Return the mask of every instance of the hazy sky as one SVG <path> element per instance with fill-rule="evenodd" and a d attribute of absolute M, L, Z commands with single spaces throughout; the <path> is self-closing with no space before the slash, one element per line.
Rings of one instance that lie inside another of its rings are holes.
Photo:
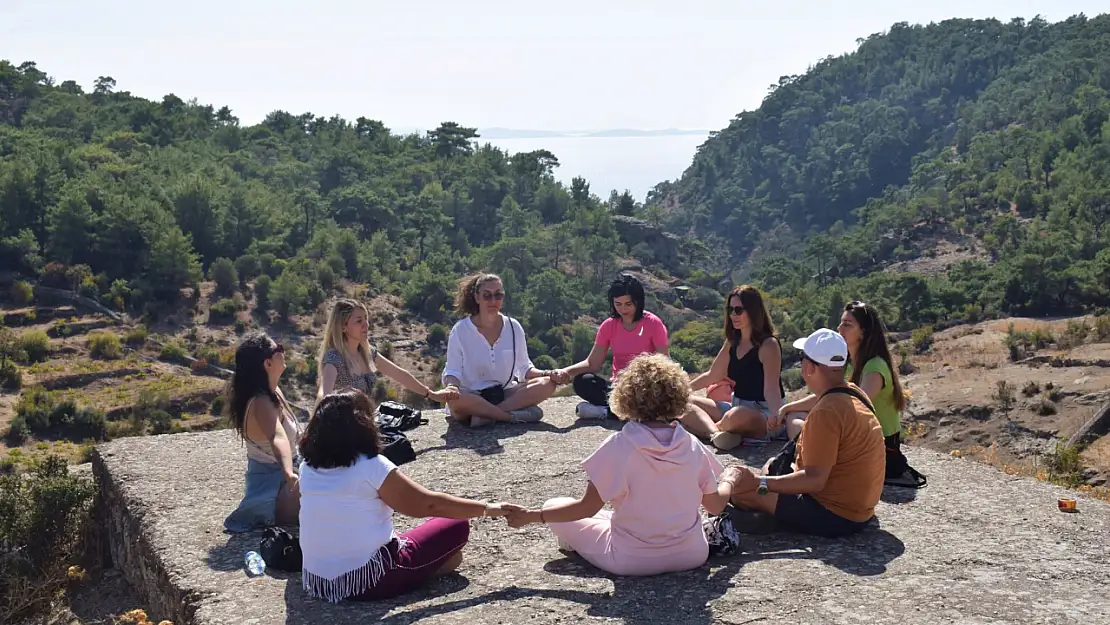
<path fill-rule="evenodd" d="M 430 128 L 447 119 L 478 127 L 496 126 L 569 130 L 619 127 L 720 129 L 738 112 L 758 106 L 768 87 L 782 75 L 801 73 L 817 59 L 854 49 L 856 39 L 884 30 L 895 22 L 927 23 L 953 17 L 1031 18 L 1038 14 L 1053 22 L 1084 11 L 1090 18 L 1108 8 L 1106 1 L 938 0 L 919 3 L 891 0 L 789 1 L 715 0 L 672 2 L 653 0 L 567 0 L 541 3 L 522 0 L 395 0 L 391 2 L 347 0 L 195 0 L 188 2 L 145 0 L 0 0 L 0 57 L 18 63 L 31 60 L 57 80 L 74 79 L 88 89 L 97 75 L 113 76 L 121 89 L 155 100 L 170 92 L 217 106 L 229 105 L 244 123 L 256 123 L 271 109 L 380 119 L 393 128 Z"/>

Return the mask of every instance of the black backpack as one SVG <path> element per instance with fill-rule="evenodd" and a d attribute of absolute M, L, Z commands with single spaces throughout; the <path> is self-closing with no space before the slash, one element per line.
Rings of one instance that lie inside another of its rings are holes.
<path fill-rule="evenodd" d="M 379 405 L 375 415 L 375 419 L 379 429 L 383 447 L 381 454 L 396 465 L 400 466 L 416 459 L 416 455 L 410 441 L 404 433 L 428 422 L 422 415 L 420 411 L 399 402 L 387 401 Z"/>
<path fill-rule="evenodd" d="M 422 412 L 404 404 L 392 401 L 385 401 L 380 404 L 376 410 L 375 419 L 380 430 L 394 430 L 399 432 L 411 430 L 421 425 L 429 423 L 427 419 L 422 417 Z"/>
<path fill-rule="evenodd" d="M 259 554 L 264 561 L 266 567 L 286 572 L 300 572 L 302 568 L 303 557 L 298 538 L 286 530 L 280 527 L 272 526 L 264 529 L 259 548 Z"/>

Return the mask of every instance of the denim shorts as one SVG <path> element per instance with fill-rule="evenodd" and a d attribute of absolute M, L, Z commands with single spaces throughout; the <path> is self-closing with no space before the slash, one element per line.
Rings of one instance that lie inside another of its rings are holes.
<path fill-rule="evenodd" d="M 739 399 L 734 396 L 731 403 L 718 401 L 716 405 L 723 415 L 729 411 L 732 407 L 745 407 L 762 413 L 765 419 L 770 418 L 769 408 L 767 402 L 763 401 L 756 401 Z M 774 431 L 769 431 L 765 440 L 785 440 L 786 436 L 786 429 L 785 425 Z"/>

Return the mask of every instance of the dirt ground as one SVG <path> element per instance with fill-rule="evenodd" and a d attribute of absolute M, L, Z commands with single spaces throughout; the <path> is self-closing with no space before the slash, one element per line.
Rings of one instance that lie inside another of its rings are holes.
<path fill-rule="evenodd" d="M 1064 349 L 1053 343 L 1018 362 L 1011 362 L 1006 344 L 1007 331 L 1012 322 L 1016 332 L 1038 331 L 1051 334 L 1061 343 L 1070 322 L 1094 325 L 1090 318 L 1043 320 L 1015 318 L 952 328 L 934 335 L 932 347 L 926 354 L 910 356 L 916 371 L 903 378 L 912 398 L 903 420 L 914 442 L 936 450 L 990 456 L 987 460 L 1000 464 L 1014 463 L 1037 469 L 1045 464 L 1047 456 L 1055 452 L 1057 443 L 1068 438 L 1110 399 L 1110 343 L 1094 343 L 1093 331 L 1084 344 Z M 1083 453 L 1084 463 L 1110 477 L 1110 441 L 1101 441 Z M 1051 363 L 1055 359 L 1072 366 L 1057 366 Z"/>

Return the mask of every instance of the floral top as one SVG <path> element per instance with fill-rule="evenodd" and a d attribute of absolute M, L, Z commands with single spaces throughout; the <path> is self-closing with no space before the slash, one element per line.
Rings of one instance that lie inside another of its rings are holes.
<path fill-rule="evenodd" d="M 322 366 L 330 364 L 336 367 L 337 374 L 333 391 L 350 388 L 359 390 L 367 394 L 372 393 L 377 379 L 377 373 L 374 367 L 379 352 L 374 346 L 370 346 L 370 357 L 372 371 L 359 375 L 352 374 L 341 353 L 334 349 L 329 349 L 324 355 Z"/>

